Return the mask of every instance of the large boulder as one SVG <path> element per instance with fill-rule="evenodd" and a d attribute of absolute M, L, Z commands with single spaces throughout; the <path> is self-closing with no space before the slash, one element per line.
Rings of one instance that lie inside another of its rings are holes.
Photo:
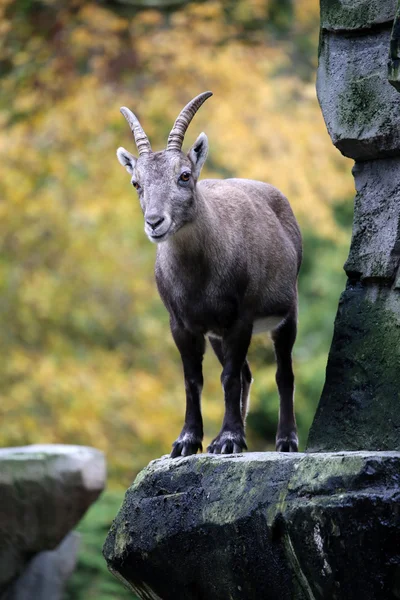
<path fill-rule="evenodd" d="M 0 449 L 0 597 L 23 570 L 33 556 L 44 551 L 55 549 L 82 517 L 88 508 L 98 497 L 105 485 L 105 461 L 103 453 L 96 449 L 79 446 L 51 445 L 35 445 L 31 446 Z"/>
<path fill-rule="evenodd" d="M 335 454 L 309 454 L 258 453 L 220 456 L 202 455 L 176 459 L 164 458 L 153 462 L 141 472 L 126 493 L 125 500 L 112 526 L 103 550 L 109 569 L 143 600 L 332 600 L 394 600 L 400 598 L 400 555 L 399 551 L 400 523 L 398 512 L 400 468 L 400 452 L 343 452 Z"/>

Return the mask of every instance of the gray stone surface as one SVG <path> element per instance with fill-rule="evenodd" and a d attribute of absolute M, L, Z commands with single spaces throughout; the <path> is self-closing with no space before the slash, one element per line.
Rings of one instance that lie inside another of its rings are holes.
<path fill-rule="evenodd" d="M 105 485 L 105 460 L 102 452 L 89 447 L 56 445 L 35 445 L 26 447 L 0 449 L 0 595 L 4 592 L 13 579 L 17 577 L 34 554 L 55 548 L 72 528 L 77 524 L 87 509 L 98 497 Z"/>
<path fill-rule="evenodd" d="M 386 286 L 381 286 L 377 283 L 365 285 L 360 282 L 348 285 L 340 300 L 322 396 L 311 428 L 306 451 L 319 452 L 342 450 L 400 450 L 400 293 Z"/>
<path fill-rule="evenodd" d="M 355 277 L 363 279 L 372 278 L 380 278 L 392 282 L 396 275 L 400 262 L 400 158 L 378 160 L 356 163 L 353 172 L 357 193 L 355 201 L 353 232 L 350 253 L 344 268 L 350 277 Z"/>
<path fill-rule="evenodd" d="M 348 31 L 367 28 L 371 28 L 393 20 L 395 13 L 397 4 L 397 0 L 320 0 L 321 20 L 321 27 L 333 31 Z"/>
<path fill-rule="evenodd" d="M 399 507 L 400 452 L 369 453 L 365 452 L 347 453 L 304 455 L 303 454 L 259 453 L 220 456 L 200 455 L 177 459 L 164 458 L 153 462 L 140 474 L 127 492 L 124 503 L 112 526 L 103 550 L 109 569 L 142 599 L 187 600 L 392 600 L 400 598 Z"/>
<path fill-rule="evenodd" d="M 75 532 L 71 532 L 64 539 L 54 550 L 41 552 L 30 561 L 22 574 L 6 593 L 3 600 L 62 600 L 65 585 L 75 568 L 80 539 L 80 535 Z"/>
<path fill-rule="evenodd" d="M 317 94 L 328 130 L 334 144 L 343 154 L 357 160 L 365 160 L 400 155 L 400 105 L 398 93 L 390 84 L 387 77 L 387 67 L 391 28 L 390 23 L 388 28 L 360 36 L 322 32 L 317 82 Z"/>

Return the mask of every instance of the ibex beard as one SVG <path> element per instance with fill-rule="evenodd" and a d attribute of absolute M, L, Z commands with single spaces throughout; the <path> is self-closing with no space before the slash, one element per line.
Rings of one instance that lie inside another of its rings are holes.
<path fill-rule="evenodd" d="M 224 392 L 225 412 L 221 430 L 208 447 L 208 452 L 216 454 L 237 453 L 246 449 L 245 426 L 252 377 L 247 357 L 252 334 L 270 330 L 274 346 L 277 365 L 276 380 L 280 398 L 279 420 L 276 438 L 276 450 L 287 452 L 299 450 L 294 407 L 294 377 L 292 367 L 292 351 L 297 329 L 297 279 L 302 257 L 302 244 L 300 231 L 288 201 L 280 191 L 271 185 L 246 179 L 197 180 L 208 153 L 208 139 L 202 132 L 186 155 L 181 150 L 185 133 L 194 115 L 212 92 L 205 92 L 196 97 L 181 111 L 170 133 L 166 149 L 160 152 L 153 152 L 148 139 L 136 116 L 127 108 L 120 108 L 131 128 L 138 150 L 137 158 L 122 147 L 117 150 L 118 159 L 131 176 L 131 183 L 137 190 L 145 221 L 145 231 L 150 241 L 158 244 L 155 271 L 158 290 L 170 316 L 171 333 L 182 358 L 186 393 L 186 412 L 184 426 L 172 449 L 171 457 L 191 455 L 202 449 L 203 425 L 201 410 L 201 396 L 203 384 L 202 365 L 206 336 L 222 366 L 221 380 Z"/>

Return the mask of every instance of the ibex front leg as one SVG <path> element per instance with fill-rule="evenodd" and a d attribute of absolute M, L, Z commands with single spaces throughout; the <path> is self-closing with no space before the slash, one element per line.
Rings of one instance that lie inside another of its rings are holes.
<path fill-rule="evenodd" d="M 201 394 L 203 385 L 202 362 L 205 349 L 205 340 L 203 335 L 194 335 L 178 323 L 171 320 L 171 329 L 174 340 L 180 352 L 183 365 L 186 394 L 186 408 L 185 423 L 181 433 L 178 438 L 173 444 L 171 455 L 172 459 L 178 456 L 187 456 L 192 454 L 196 454 L 198 450 L 202 450 L 203 426 L 201 411 Z"/>
<path fill-rule="evenodd" d="M 225 402 L 225 414 L 221 430 L 217 437 L 213 440 L 208 448 L 209 452 L 214 454 L 240 452 L 247 448 L 245 439 L 244 422 L 241 407 L 242 381 L 242 370 L 245 363 L 246 357 L 252 334 L 252 323 L 238 321 L 235 325 L 222 340 L 222 344 L 224 364 L 221 379 L 224 390 Z"/>
<path fill-rule="evenodd" d="M 294 411 L 294 377 L 292 367 L 292 350 L 296 337 L 297 327 L 296 314 L 289 316 L 281 327 L 272 333 L 272 337 L 274 342 L 277 365 L 276 380 L 280 398 L 280 403 L 279 420 L 276 441 L 276 450 L 286 452 L 298 452 L 298 441 L 296 423 Z"/>

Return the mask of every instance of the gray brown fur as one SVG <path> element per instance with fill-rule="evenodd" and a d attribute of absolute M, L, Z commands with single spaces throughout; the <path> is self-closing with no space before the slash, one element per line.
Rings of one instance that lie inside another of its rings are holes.
<path fill-rule="evenodd" d="M 277 381 L 281 403 L 276 445 L 278 450 L 296 451 L 298 446 L 293 405 L 294 380 L 291 364 L 291 353 L 296 334 L 297 312 L 297 277 L 301 262 L 302 248 L 300 231 L 287 199 L 279 190 L 269 184 L 243 179 L 209 180 L 197 181 L 208 150 L 207 136 L 201 134 L 187 155 L 176 149 L 140 155 L 138 159 L 122 148 L 118 149 L 118 158 L 132 176 L 132 182 L 138 186 L 139 197 L 145 218 L 145 231 L 151 241 L 158 243 L 155 271 L 158 290 L 170 316 L 171 330 L 183 362 L 187 402 L 185 426 L 173 446 L 172 456 L 193 454 L 202 447 L 203 429 L 201 413 L 202 365 L 206 335 L 210 338 L 211 344 L 223 367 L 221 378 L 224 387 L 226 411 L 221 431 L 208 448 L 211 453 L 242 451 L 246 447 L 244 427 L 251 381 L 251 374 L 246 357 L 254 326 L 271 329 L 277 358 Z"/>

